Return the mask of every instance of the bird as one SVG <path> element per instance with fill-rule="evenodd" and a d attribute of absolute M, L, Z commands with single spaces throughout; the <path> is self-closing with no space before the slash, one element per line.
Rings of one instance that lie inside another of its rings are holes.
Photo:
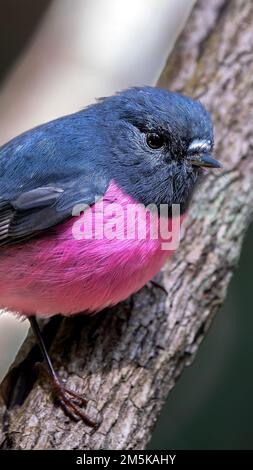
<path fill-rule="evenodd" d="M 140 289 L 155 276 L 172 253 L 174 249 L 163 249 L 164 236 L 152 237 L 152 223 L 164 220 L 161 207 L 167 207 L 167 224 L 169 228 L 174 221 L 173 205 L 180 206 L 180 223 L 185 217 L 193 194 L 209 168 L 221 168 L 221 164 L 213 156 L 214 138 L 211 116 L 201 102 L 182 94 L 156 87 L 145 86 L 130 88 L 100 99 L 81 110 L 40 125 L 14 138 L 0 148 L 0 307 L 28 319 L 39 344 L 51 378 L 54 391 L 64 410 L 74 417 L 81 418 L 89 427 L 98 425 L 85 413 L 86 399 L 66 388 L 56 373 L 43 340 L 37 317 L 48 318 L 54 315 L 72 316 L 81 313 L 92 314 L 119 303 Z M 144 230 L 141 237 L 133 231 L 137 220 Z M 128 220 L 135 221 L 128 231 Z M 129 206 L 132 211 L 126 222 Z"/>

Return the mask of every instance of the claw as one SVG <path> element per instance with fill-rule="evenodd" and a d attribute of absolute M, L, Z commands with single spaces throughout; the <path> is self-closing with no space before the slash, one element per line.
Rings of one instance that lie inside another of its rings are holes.
<path fill-rule="evenodd" d="M 75 392 L 68 389 L 60 382 L 53 382 L 53 391 L 56 398 L 59 402 L 66 413 L 71 418 L 75 420 L 79 417 L 85 422 L 85 424 L 96 429 L 101 424 L 101 420 L 96 421 L 91 419 L 82 409 L 82 407 L 86 407 L 88 402 L 85 398 Z"/>
<path fill-rule="evenodd" d="M 150 281 L 150 282 L 154 287 L 158 288 L 163 291 L 167 296 L 168 294 L 168 292 L 164 286 L 163 286 L 159 283 L 153 280 Z"/>

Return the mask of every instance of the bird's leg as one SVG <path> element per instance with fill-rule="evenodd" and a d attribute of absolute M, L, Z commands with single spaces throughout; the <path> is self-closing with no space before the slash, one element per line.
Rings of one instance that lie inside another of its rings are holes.
<path fill-rule="evenodd" d="M 101 423 L 96 422 L 91 419 L 83 412 L 82 408 L 87 405 L 87 400 L 80 395 L 66 388 L 58 376 L 53 366 L 45 345 L 40 329 L 35 316 L 29 318 L 30 323 L 34 334 L 38 342 L 44 360 L 46 364 L 49 376 L 52 383 L 54 393 L 59 402 L 66 413 L 68 415 L 73 419 L 80 418 L 89 426 L 93 427 L 97 427 Z"/>
<path fill-rule="evenodd" d="M 150 282 L 154 287 L 158 288 L 163 291 L 167 296 L 168 294 L 168 292 L 164 286 L 157 282 L 153 280 L 150 280 Z"/>

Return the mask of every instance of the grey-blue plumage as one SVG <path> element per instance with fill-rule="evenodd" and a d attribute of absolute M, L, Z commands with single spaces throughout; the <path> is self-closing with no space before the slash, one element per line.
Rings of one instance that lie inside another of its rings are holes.
<path fill-rule="evenodd" d="M 156 88 L 145 87 L 128 89 L 111 97 L 105 98 L 77 113 L 65 116 L 28 131 L 1 147 L 0 152 L 0 244 L 14 243 L 25 238 L 30 237 L 71 217 L 73 206 L 80 203 L 93 204 L 96 198 L 104 195 L 109 184 L 113 180 L 137 201 L 146 204 L 181 204 L 182 211 L 186 210 L 195 185 L 203 172 L 196 156 L 207 154 L 212 150 L 213 144 L 212 124 L 209 114 L 199 102 L 179 94 Z"/>

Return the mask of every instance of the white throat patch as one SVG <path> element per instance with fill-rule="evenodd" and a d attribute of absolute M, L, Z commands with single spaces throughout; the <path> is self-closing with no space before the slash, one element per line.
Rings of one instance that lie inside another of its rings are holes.
<path fill-rule="evenodd" d="M 200 150 L 210 151 L 211 147 L 211 141 L 209 140 L 205 140 L 195 139 L 195 141 L 194 139 L 188 148 L 188 151 L 202 151 Z"/>

